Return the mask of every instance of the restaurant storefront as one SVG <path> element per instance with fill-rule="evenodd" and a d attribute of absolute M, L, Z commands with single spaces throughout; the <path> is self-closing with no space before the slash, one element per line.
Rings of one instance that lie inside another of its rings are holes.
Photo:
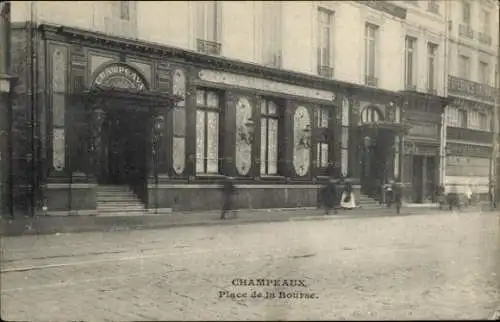
<path fill-rule="evenodd" d="M 448 80 L 449 93 L 452 101 L 447 112 L 446 157 L 445 188 L 450 193 L 465 194 L 468 188 L 479 198 L 488 201 L 489 187 L 493 180 L 494 166 L 492 153 L 493 149 L 493 126 L 495 121 L 493 117 L 494 99 L 494 89 L 486 85 L 450 76 Z"/>
<path fill-rule="evenodd" d="M 99 194 L 105 187 L 125 187 L 150 211 L 173 211 L 218 209 L 221 203 L 220 182 L 226 176 L 236 177 L 236 208 L 268 208 L 309 207 L 317 205 L 318 184 L 327 177 L 350 179 L 354 184 L 356 199 L 362 193 L 376 197 L 376 186 L 401 175 L 404 151 L 403 138 L 408 129 L 403 123 L 402 96 L 398 93 L 244 63 L 182 50 L 100 35 L 72 28 L 41 25 L 38 59 L 48 64 L 39 66 L 37 107 L 36 140 L 32 152 L 38 166 L 19 169 L 35 169 L 37 181 L 32 181 L 33 205 L 49 213 L 94 214 L 103 201 Z M 29 101 L 17 101 L 16 110 L 31 109 Z"/>

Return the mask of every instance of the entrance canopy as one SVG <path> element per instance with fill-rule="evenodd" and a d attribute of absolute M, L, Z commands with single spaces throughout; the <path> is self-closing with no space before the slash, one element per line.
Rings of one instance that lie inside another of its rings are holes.
<path fill-rule="evenodd" d="M 169 94 L 144 90 L 139 91 L 135 89 L 125 88 L 99 87 L 96 87 L 84 92 L 84 100 L 88 102 L 91 106 L 98 107 L 105 107 L 110 108 L 118 102 L 123 104 L 118 104 L 117 108 L 133 109 L 138 110 L 162 109 L 174 107 L 177 102 L 184 100 L 183 98 L 178 96 Z"/>

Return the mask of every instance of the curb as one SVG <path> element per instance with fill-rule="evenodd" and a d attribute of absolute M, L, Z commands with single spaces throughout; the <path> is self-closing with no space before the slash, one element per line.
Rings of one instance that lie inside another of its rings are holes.
<path fill-rule="evenodd" d="M 244 216 L 223 220 L 219 220 L 219 213 L 213 212 L 201 213 L 201 219 L 196 215 L 185 214 L 175 215 L 168 214 L 164 215 L 118 216 L 101 217 L 95 216 L 73 216 L 57 217 L 49 216 L 11 220 L 0 220 L 0 236 L 5 237 L 9 236 L 40 235 L 62 233 L 102 232 L 115 231 L 159 229 L 224 225 L 243 225 L 256 223 L 289 221 L 294 222 L 315 220 L 319 221 L 330 220 L 409 216 L 418 215 L 425 215 L 430 213 L 441 214 L 449 214 L 449 211 L 442 211 L 432 208 L 409 208 L 403 209 L 401 214 L 396 214 L 394 210 L 390 211 L 383 208 L 375 210 L 357 210 L 353 213 L 349 211 L 342 211 L 338 214 L 326 215 L 317 210 L 310 210 L 304 213 L 305 209 L 293 210 L 289 212 L 280 211 L 276 212 L 262 212 L 246 214 Z M 470 212 L 463 211 L 457 214 Z"/>

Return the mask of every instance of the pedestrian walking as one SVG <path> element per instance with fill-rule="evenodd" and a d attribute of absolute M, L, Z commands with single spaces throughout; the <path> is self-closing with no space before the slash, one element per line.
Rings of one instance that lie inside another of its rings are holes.
<path fill-rule="evenodd" d="M 385 190 L 386 206 L 389 208 L 391 208 L 394 198 L 393 188 L 394 186 L 394 181 L 392 180 L 391 179 L 387 185 L 386 183 Z"/>
<path fill-rule="evenodd" d="M 347 182 L 344 187 L 344 189 L 341 196 L 340 205 L 342 209 L 346 209 L 351 210 L 355 208 L 356 206 L 354 193 L 352 191 L 352 184 L 349 182 Z"/>
<path fill-rule="evenodd" d="M 403 185 L 401 182 L 397 181 L 398 182 L 394 182 L 393 190 L 394 196 L 394 201 L 396 206 L 396 210 L 397 214 L 400 214 L 402 204 L 403 192 Z"/>
<path fill-rule="evenodd" d="M 441 185 L 438 189 L 438 196 L 439 208 L 441 211 L 446 204 L 446 191 L 445 186 Z"/>
<path fill-rule="evenodd" d="M 326 183 L 324 188 L 323 190 L 322 199 L 322 203 L 325 210 L 325 215 L 329 215 L 331 210 L 333 210 L 336 215 L 337 213 L 338 195 L 336 183 L 334 179 L 330 178 Z"/>
<path fill-rule="evenodd" d="M 232 213 L 234 218 L 233 205 L 233 197 L 236 191 L 234 183 L 234 178 L 230 177 L 226 177 L 222 185 L 223 202 L 222 207 L 221 216 L 221 220 L 222 220 L 226 219 L 226 215 L 230 212 Z"/>
<path fill-rule="evenodd" d="M 472 204 L 472 188 L 470 184 L 466 187 L 466 197 L 468 206 L 471 206 Z"/>

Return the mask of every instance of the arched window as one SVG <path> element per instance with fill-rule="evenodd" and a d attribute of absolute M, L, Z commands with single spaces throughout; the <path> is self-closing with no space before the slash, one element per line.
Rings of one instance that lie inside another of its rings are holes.
<path fill-rule="evenodd" d="M 361 114 L 361 122 L 364 123 L 377 123 L 382 120 L 382 117 L 380 112 L 376 107 L 372 106 L 367 106 L 369 107 L 364 108 Z"/>

